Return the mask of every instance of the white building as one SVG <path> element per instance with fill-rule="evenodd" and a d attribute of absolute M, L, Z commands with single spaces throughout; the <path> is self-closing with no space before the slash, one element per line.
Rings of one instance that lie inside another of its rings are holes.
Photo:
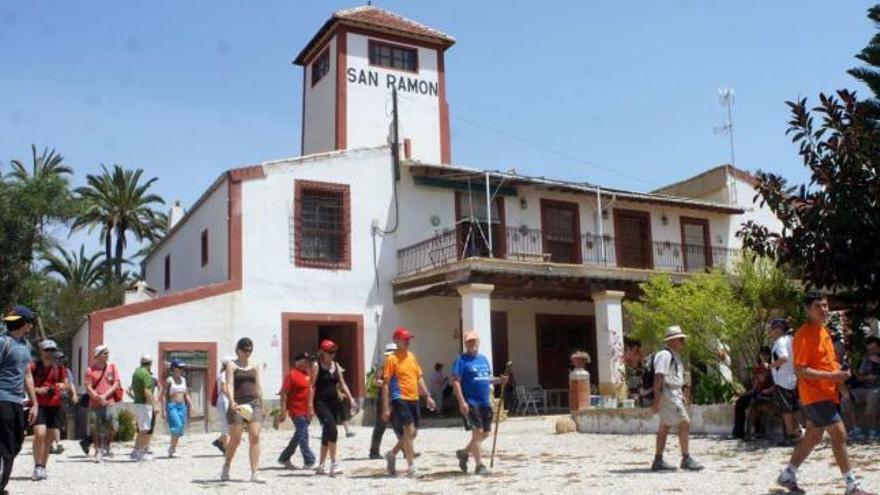
<path fill-rule="evenodd" d="M 231 353 L 237 339 L 246 335 L 255 341 L 254 358 L 263 364 L 266 397 L 276 392 L 295 352 L 315 349 L 320 338 L 336 339 L 353 393 L 363 397 L 365 374 L 377 361 L 394 328 L 400 324 L 415 332 L 414 348 L 426 369 L 438 361 L 449 366 L 460 348 L 462 329 L 476 329 L 483 337 L 483 349 L 499 370 L 507 360 L 513 361 L 519 384 L 565 389 L 567 352 L 582 347 L 594 356 L 591 379 L 605 393 L 621 383 L 624 324 L 622 298 L 637 296 L 637 284 L 660 271 L 680 279 L 708 267 L 726 266 L 735 252 L 731 233 L 746 208 L 719 198 L 700 199 L 599 188 L 595 186 L 452 166 L 443 54 L 455 41 L 446 34 L 370 6 L 335 12 L 296 59 L 304 74 L 302 156 L 229 170 L 214 181 L 143 263 L 146 282 L 156 293 L 134 293 L 127 304 L 93 313 L 74 339 L 72 362 L 80 375 L 96 345 L 105 343 L 125 375 L 136 368 L 140 354 L 150 352 L 165 361 L 176 355 L 195 366 L 191 382 L 200 392 L 199 404 L 204 407 L 221 355 Z M 396 168 L 392 145 L 391 87 L 399 93 L 400 163 Z"/>

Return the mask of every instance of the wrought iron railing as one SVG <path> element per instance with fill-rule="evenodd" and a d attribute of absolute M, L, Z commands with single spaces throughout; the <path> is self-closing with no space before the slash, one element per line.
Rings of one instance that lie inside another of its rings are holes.
<path fill-rule="evenodd" d="M 576 237 L 562 233 L 547 233 L 537 229 L 522 227 L 504 229 L 502 238 L 493 238 L 493 258 L 535 263 L 564 263 L 623 268 L 644 269 L 671 272 L 700 272 L 713 269 L 730 270 L 739 251 L 734 249 L 677 243 L 669 241 L 646 241 L 617 239 L 610 236 L 599 236 L 589 233 Z M 476 241 L 470 237 L 461 235 L 456 231 L 448 231 L 425 240 L 398 250 L 398 275 L 405 275 L 453 263 L 470 257 L 487 258 L 489 249 L 481 244 L 488 242 L 481 238 Z"/>

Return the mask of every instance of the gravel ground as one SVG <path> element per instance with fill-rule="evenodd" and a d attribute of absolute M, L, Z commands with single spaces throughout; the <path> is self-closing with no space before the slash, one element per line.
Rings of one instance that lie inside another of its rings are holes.
<path fill-rule="evenodd" d="M 341 458 L 346 474 L 335 478 L 320 477 L 303 470 L 284 470 L 274 461 L 292 432 L 267 429 L 262 438 L 262 474 L 267 483 L 259 486 L 245 482 L 249 475 L 246 447 L 239 451 L 232 470 L 233 482 L 218 482 L 222 459 L 210 443 L 214 435 L 192 434 L 184 437 L 179 448 L 181 459 L 160 458 L 167 448 L 167 435 L 153 442 L 157 459 L 147 463 L 133 463 L 126 458 L 132 444 L 115 446 L 115 457 L 100 465 L 88 462 L 75 442 L 65 442 L 66 452 L 50 459 L 48 481 L 30 482 L 33 464 L 29 439 L 15 465 L 9 493 L 56 494 L 159 494 L 240 493 L 259 494 L 300 492 L 408 494 L 495 493 L 598 493 L 605 494 L 638 493 L 782 494 L 774 485 L 774 478 L 787 459 L 791 449 L 744 444 L 707 437 L 693 439 L 691 451 L 708 468 L 700 473 L 651 473 L 649 469 L 655 439 L 649 435 L 552 434 L 556 417 L 538 418 L 515 418 L 501 424 L 494 474 L 484 477 L 461 474 L 452 452 L 463 445 L 467 435 L 459 428 L 446 427 L 426 428 L 420 432 L 415 449 L 423 455 L 416 462 L 424 476 L 420 479 L 394 478 L 385 475 L 384 462 L 367 460 L 370 428 L 354 427 L 356 437 L 340 439 Z M 829 444 L 821 445 L 800 470 L 800 484 L 812 494 L 843 494 L 843 483 L 832 458 Z M 880 489 L 880 463 L 876 463 L 880 445 L 854 445 L 849 452 L 859 473 L 869 488 Z M 678 444 L 671 439 L 667 460 L 678 460 Z M 313 424 L 311 446 L 317 451 L 319 429 Z M 383 451 L 389 447 L 392 437 L 390 430 L 385 437 Z M 298 453 L 293 461 L 301 463 Z"/>

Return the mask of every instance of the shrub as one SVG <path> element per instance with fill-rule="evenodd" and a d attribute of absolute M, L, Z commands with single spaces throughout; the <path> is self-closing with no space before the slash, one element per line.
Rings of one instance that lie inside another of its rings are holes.
<path fill-rule="evenodd" d="M 117 419 L 118 423 L 118 427 L 115 432 L 114 437 L 114 441 L 121 442 L 126 442 L 134 439 L 136 431 L 136 425 L 134 413 L 126 409 L 124 409 L 119 412 Z"/>

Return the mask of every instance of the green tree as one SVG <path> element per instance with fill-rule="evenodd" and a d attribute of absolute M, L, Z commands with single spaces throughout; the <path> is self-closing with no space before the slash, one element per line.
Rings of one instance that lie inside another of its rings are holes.
<path fill-rule="evenodd" d="M 867 46 L 860 51 L 855 57 L 866 64 L 866 65 L 847 70 L 849 74 L 865 84 L 873 93 L 875 97 L 865 100 L 863 103 L 868 106 L 874 115 L 880 115 L 880 80 L 880 48 L 880 32 L 872 37 Z M 875 5 L 867 10 L 867 17 L 875 24 L 875 28 L 880 28 L 880 5 Z"/>
<path fill-rule="evenodd" d="M 54 252 L 42 253 L 43 266 L 42 270 L 44 274 L 59 276 L 65 286 L 77 289 L 92 288 L 101 285 L 105 273 L 104 266 L 106 258 L 102 259 L 103 253 L 98 252 L 88 257 L 84 254 L 84 246 L 80 246 L 78 254 L 69 252 L 62 247 L 57 246 Z"/>
<path fill-rule="evenodd" d="M 112 259 L 116 277 L 121 277 L 124 260 L 124 250 L 127 245 L 127 234 L 132 234 L 139 241 L 155 241 L 163 235 L 167 221 L 164 214 L 154 208 L 165 203 L 163 199 L 149 191 L 157 179 L 142 180 L 143 169 L 128 170 L 114 164 L 112 171 L 103 166 L 102 175 L 87 175 L 87 185 L 76 189 L 76 193 L 83 199 L 85 212 L 73 222 L 73 229 L 100 227 L 100 235 L 105 245 L 105 255 L 108 260 Z M 115 236 L 115 255 L 111 250 Z"/>

